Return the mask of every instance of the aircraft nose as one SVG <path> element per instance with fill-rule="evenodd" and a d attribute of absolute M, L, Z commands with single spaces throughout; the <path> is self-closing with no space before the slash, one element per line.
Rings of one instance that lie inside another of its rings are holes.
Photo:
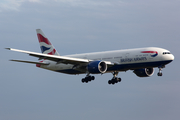
<path fill-rule="evenodd" d="M 172 54 L 166 54 L 164 55 L 163 56 L 164 60 L 171 62 L 174 60 L 174 55 Z"/>
<path fill-rule="evenodd" d="M 170 59 L 171 60 L 173 61 L 174 60 L 174 56 L 175 55 L 171 54 Z"/>

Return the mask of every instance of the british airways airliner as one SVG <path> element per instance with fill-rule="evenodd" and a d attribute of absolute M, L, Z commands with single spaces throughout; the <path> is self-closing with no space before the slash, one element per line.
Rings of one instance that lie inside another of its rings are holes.
<path fill-rule="evenodd" d="M 37 67 L 62 73 L 70 74 L 74 75 L 81 74 L 86 74 L 86 78 L 82 78 L 82 83 L 87 83 L 95 79 L 95 77 L 89 74 L 99 74 L 112 73 L 113 77 L 112 79 L 108 81 L 109 84 L 113 84 L 114 85 L 116 83 L 121 82 L 121 78 L 118 78 L 117 76 L 119 72 L 131 70 L 139 77 L 148 77 L 152 76 L 154 72 L 154 68 L 158 67 L 159 68 L 159 72 L 157 74 L 158 76 L 162 76 L 162 69 L 168 64 L 174 60 L 174 56 L 168 50 L 156 47 L 151 47 L 141 48 L 131 49 L 121 50 L 109 51 L 101 52 L 87 53 L 71 55 L 61 56 L 54 47 L 42 31 L 43 30 L 39 29 L 36 30 L 40 46 L 42 53 L 33 52 L 21 50 L 10 48 L 6 48 L 6 49 L 19 52 L 25 53 L 30 55 L 31 56 L 39 58 L 39 62 L 30 61 L 18 60 L 9 60 L 11 61 L 22 62 L 27 63 L 36 64 Z"/>

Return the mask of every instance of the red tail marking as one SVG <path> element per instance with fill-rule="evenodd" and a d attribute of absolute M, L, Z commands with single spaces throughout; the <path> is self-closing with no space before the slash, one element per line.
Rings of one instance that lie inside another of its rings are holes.
<path fill-rule="evenodd" d="M 45 42 L 46 44 L 51 45 L 51 44 L 48 39 L 44 37 L 40 34 L 37 34 L 39 42 Z"/>

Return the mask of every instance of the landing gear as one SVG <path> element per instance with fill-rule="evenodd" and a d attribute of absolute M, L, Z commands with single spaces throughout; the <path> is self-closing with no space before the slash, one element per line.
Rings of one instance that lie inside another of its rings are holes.
<path fill-rule="evenodd" d="M 162 76 L 162 72 L 158 72 L 157 74 L 158 76 Z"/>
<path fill-rule="evenodd" d="M 109 83 L 107 84 L 113 84 L 114 85 L 116 83 L 121 82 L 121 78 L 116 77 L 118 74 L 118 72 L 113 72 L 113 78 L 107 82 Z"/>
<path fill-rule="evenodd" d="M 95 79 L 95 77 L 93 76 L 87 75 L 86 77 L 82 79 L 82 83 L 86 82 L 87 83 L 90 81 Z"/>
<path fill-rule="evenodd" d="M 121 82 L 121 78 L 114 77 L 116 78 L 112 78 L 112 79 L 108 81 L 108 84 L 113 84 L 114 85 L 116 83 Z"/>
<path fill-rule="evenodd" d="M 161 67 L 157 67 L 159 68 L 159 72 L 157 74 L 158 76 L 162 76 L 163 74 L 162 73 L 162 69 L 166 67 L 164 66 L 159 66 Z"/>
<path fill-rule="evenodd" d="M 113 78 L 107 82 L 109 83 L 107 84 L 113 84 L 114 85 L 116 83 L 121 82 L 121 78 L 115 77 L 119 74 L 118 73 L 116 70 L 114 73 L 113 71 Z M 82 78 L 82 83 L 87 83 L 95 79 L 95 77 L 93 76 L 88 75 L 91 73 L 88 73 L 85 78 Z"/>

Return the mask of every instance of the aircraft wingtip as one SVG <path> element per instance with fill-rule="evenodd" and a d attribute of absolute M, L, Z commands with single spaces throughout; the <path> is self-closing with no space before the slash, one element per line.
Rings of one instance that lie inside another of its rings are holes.
<path fill-rule="evenodd" d="M 6 48 L 4 49 L 11 50 L 11 48 L 10 48 Z"/>

